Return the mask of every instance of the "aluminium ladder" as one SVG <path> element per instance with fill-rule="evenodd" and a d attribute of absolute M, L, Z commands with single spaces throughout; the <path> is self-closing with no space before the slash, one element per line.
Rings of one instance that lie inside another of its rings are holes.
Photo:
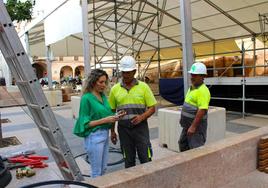
<path fill-rule="evenodd" d="M 73 180 L 80 181 L 84 180 L 84 179 L 76 162 L 67 143 L 55 117 L 43 92 L 39 82 L 34 72 L 30 61 L 21 43 L 17 33 L 11 20 L 7 12 L 4 4 L 2 0 L 0 0 L 0 49 L 10 69 L 12 74 L 15 79 L 17 84 L 26 103 L 40 132 L 55 160 L 65 180 Z"/>

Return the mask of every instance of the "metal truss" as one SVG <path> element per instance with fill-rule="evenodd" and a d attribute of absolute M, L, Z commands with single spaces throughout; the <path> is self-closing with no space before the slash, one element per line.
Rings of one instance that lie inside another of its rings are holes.
<path fill-rule="evenodd" d="M 156 6 L 145 0 L 141 0 L 109 1 L 102 1 L 92 0 L 92 11 L 89 11 L 89 24 L 93 23 L 93 32 L 88 33 L 93 36 L 93 41 L 95 68 L 98 63 L 100 65 L 108 62 L 116 65 L 116 71 L 118 76 L 118 62 L 120 58 L 127 54 L 133 55 L 141 68 L 141 64 L 145 62 L 146 64 L 143 69 L 138 71 L 138 72 L 143 74 L 138 77 L 143 78 L 154 56 L 157 54 L 159 76 L 161 71 L 160 68 L 160 56 L 161 40 L 168 40 L 175 44 L 173 46 L 181 46 L 181 43 L 168 36 L 160 33 L 160 28 L 162 24 L 166 6 L 167 0 L 163 0 L 160 6 L 158 0 Z M 142 50 L 149 49 L 154 51 L 153 56 L 148 58 L 149 59 L 139 61 L 139 55 Z M 157 43 L 153 44 L 147 39 L 150 34 L 156 36 Z M 111 60 L 103 60 L 107 56 L 111 56 Z M 146 11 L 146 7 L 150 7 L 150 11 Z M 111 36 L 112 31 L 114 36 L 112 38 Z M 97 52 L 102 49 L 101 53 Z M 124 43 L 124 41 L 128 41 L 128 43 Z"/>

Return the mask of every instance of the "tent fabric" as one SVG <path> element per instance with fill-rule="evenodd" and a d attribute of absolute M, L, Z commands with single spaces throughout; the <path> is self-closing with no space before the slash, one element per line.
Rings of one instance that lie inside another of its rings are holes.
<path fill-rule="evenodd" d="M 239 53 L 230 53 L 228 52 L 238 51 L 241 49 L 239 47 L 242 45 L 237 44 L 235 40 L 231 40 L 229 39 L 230 40 L 219 41 L 215 41 L 215 53 L 220 55 L 222 52 L 222 54 L 227 52 L 227 56 L 232 56 L 239 55 Z M 193 50 L 195 53 L 198 59 L 207 57 L 211 57 L 207 54 L 212 54 L 214 53 L 213 48 L 214 42 L 205 42 L 201 43 L 197 43 L 193 45 Z M 169 48 L 161 49 L 160 52 L 161 60 L 170 59 L 181 59 L 182 57 L 182 52 L 180 48 L 181 47 L 173 47 Z M 146 51 L 140 52 L 140 56 L 139 54 L 141 60 L 145 60 L 152 56 L 154 53 L 154 49 L 153 51 L 149 50 L 151 51 Z M 157 60 L 157 54 L 155 54 L 153 60 Z"/>
<path fill-rule="evenodd" d="M 184 101 L 184 87 L 183 78 L 171 78 L 173 79 L 167 78 L 163 78 L 159 79 L 159 91 L 161 96 L 166 100 L 174 104 L 178 105 L 182 105 Z"/>
<path fill-rule="evenodd" d="M 73 34 L 82 32 L 82 18 L 81 7 L 78 0 L 69 0 L 68 2 L 61 7 L 54 13 L 47 18 L 44 22 L 45 46 L 46 45 L 47 46 L 51 44 L 55 43 Z"/>
<path fill-rule="evenodd" d="M 159 0 L 159 10 L 157 7 L 157 0 L 139 0 L 133 1 L 133 11 L 131 11 L 130 0 L 117 1 L 118 8 L 117 9 L 119 22 L 117 24 L 118 38 L 118 50 L 120 54 L 135 52 L 144 51 L 153 51 L 158 48 L 157 19 L 156 14 L 158 9 L 163 19 L 159 28 L 160 34 L 160 48 L 173 48 L 177 47 L 180 51 L 181 40 L 180 9 L 179 1 L 175 1 L 167 0 L 163 7 L 165 0 Z M 268 7 L 268 0 L 236 0 L 231 2 L 219 0 L 191 0 L 192 15 L 193 39 L 194 46 L 201 43 L 211 43 L 215 41 L 221 40 L 220 44 L 226 46 L 221 51 L 236 51 L 238 47 L 234 45 L 225 45 L 225 39 L 233 39 L 243 37 L 259 36 L 261 33 L 259 19 L 258 15 L 267 13 Z M 107 55 L 111 55 L 115 50 L 114 40 L 116 40 L 114 31 L 115 25 L 114 21 L 115 17 L 113 13 L 114 9 L 114 1 L 96 1 L 96 9 L 95 14 L 97 18 L 97 23 L 100 27 L 95 32 L 95 36 L 96 52 L 98 56 L 102 56 L 108 47 L 110 49 Z M 72 49 L 83 45 L 81 34 L 73 34 L 63 40 L 69 39 L 75 41 L 75 45 L 68 45 L 68 49 L 57 51 L 57 49 L 66 48 L 66 42 L 62 42 L 61 47 L 52 48 L 55 56 L 70 55 L 82 55 L 81 51 Z M 33 46 L 44 41 L 44 28 L 43 23 L 39 23 L 29 31 L 31 54 L 41 56 L 44 52 L 37 53 L 39 49 L 33 49 Z M 91 45 L 90 50 L 91 55 L 93 55 L 93 45 L 94 41 L 93 34 L 93 5 L 91 0 L 88 8 L 89 12 L 88 16 L 89 22 L 89 33 Z M 196 52 L 200 50 L 202 54 L 210 54 L 211 50 L 211 46 L 203 49 L 197 45 Z M 132 34 L 132 21 L 131 17 L 133 17 L 134 23 L 138 20 L 135 34 Z M 62 21 L 63 24 L 70 25 L 74 25 L 68 22 Z M 131 46 L 134 40 L 134 50 Z M 71 16 L 73 10 L 69 10 Z M 177 52 L 179 57 L 181 52 Z M 62 34 L 63 38 L 66 36 Z"/>

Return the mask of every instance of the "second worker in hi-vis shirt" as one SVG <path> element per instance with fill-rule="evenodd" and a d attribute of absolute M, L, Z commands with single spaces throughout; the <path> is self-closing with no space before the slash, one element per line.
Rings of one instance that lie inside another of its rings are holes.
<path fill-rule="evenodd" d="M 135 161 L 137 152 L 140 163 L 145 163 L 151 161 L 152 156 L 152 152 L 149 134 L 148 124 L 147 120 L 155 111 L 156 100 L 151 90 L 147 84 L 134 78 L 136 71 L 136 63 L 135 59 L 131 56 L 124 56 L 120 61 L 120 70 L 122 73 L 122 81 L 113 86 L 110 92 L 109 99 L 110 106 L 114 110 L 120 111 L 122 110 L 126 112 L 126 114 L 123 118 L 118 121 L 118 130 L 120 142 L 121 147 L 125 161 L 125 167 L 128 168 L 136 165 Z M 116 143 L 116 134 L 112 132 L 111 138 L 113 143 Z"/>

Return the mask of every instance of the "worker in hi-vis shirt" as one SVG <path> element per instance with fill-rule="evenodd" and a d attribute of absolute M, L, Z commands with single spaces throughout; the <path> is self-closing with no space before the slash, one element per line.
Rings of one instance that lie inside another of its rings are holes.
<path fill-rule="evenodd" d="M 179 143 L 179 147 L 181 152 L 191 149 L 199 147 L 205 144 L 206 140 L 207 130 L 207 112 L 209 107 L 210 97 L 210 93 L 208 87 L 204 83 L 204 78 L 207 74 L 207 70 L 205 65 L 200 62 L 192 64 L 191 69 L 188 73 L 192 74 L 191 75 L 191 82 L 192 84 L 188 91 L 186 95 L 181 114 L 180 124 L 183 129 L 180 136 Z"/>
<path fill-rule="evenodd" d="M 152 160 L 152 153 L 150 141 L 148 124 L 147 120 L 155 111 L 156 100 L 151 90 L 147 84 L 134 78 L 136 71 L 136 63 L 135 59 L 131 56 L 124 56 L 120 61 L 120 70 L 122 73 L 122 81 L 113 86 L 110 92 L 109 98 L 109 102 L 112 109 L 117 110 L 117 112 L 123 111 L 127 113 L 123 118 L 118 121 L 118 130 L 120 142 L 121 147 L 125 161 L 125 169 L 136 165 L 135 161 L 137 152 L 140 163 L 145 163 Z M 117 138 L 115 132 L 111 136 L 112 142 L 116 143 Z"/>

